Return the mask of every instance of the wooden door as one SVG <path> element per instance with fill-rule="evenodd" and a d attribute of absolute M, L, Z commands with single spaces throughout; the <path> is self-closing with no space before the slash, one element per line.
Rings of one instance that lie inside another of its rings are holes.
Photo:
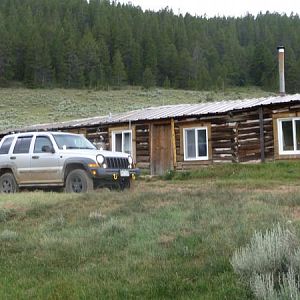
<path fill-rule="evenodd" d="M 168 170 L 173 169 L 172 151 L 172 147 L 171 140 L 172 142 L 171 128 L 171 124 L 153 124 L 152 127 L 152 132 L 151 136 L 152 140 L 151 142 L 152 146 L 151 161 L 151 175 L 161 175 L 167 172 Z"/>

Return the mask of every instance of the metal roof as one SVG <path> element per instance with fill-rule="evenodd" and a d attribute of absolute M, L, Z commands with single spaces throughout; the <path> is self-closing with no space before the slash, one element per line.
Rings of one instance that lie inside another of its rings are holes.
<path fill-rule="evenodd" d="M 74 128 L 106 124 L 123 123 L 147 120 L 156 120 L 170 118 L 198 116 L 211 115 L 225 113 L 232 111 L 247 109 L 261 106 L 265 106 L 273 104 L 289 103 L 294 102 L 300 102 L 300 94 L 293 94 L 295 95 L 290 95 L 262 98 L 226 101 L 212 102 L 208 102 L 196 104 L 188 104 L 172 105 L 156 107 L 151 107 L 127 112 L 94 117 L 62 122 L 56 123 L 38 124 L 26 127 L 16 130 L 7 130 L 1 133 L 5 133 L 13 131 L 17 131 L 54 130 L 66 128 Z"/>

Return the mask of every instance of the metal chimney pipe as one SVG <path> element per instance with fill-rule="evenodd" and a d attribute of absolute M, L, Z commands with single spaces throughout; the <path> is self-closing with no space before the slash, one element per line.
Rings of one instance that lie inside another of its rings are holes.
<path fill-rule="evenodd" d="M 277 48 L 278 52 L 278 56 L 279 70 L 279 80 L 280 92 L 280 96 L 284 96 L 286 94 L 285 91 L 285 82 L 284 65 L 284 59 L 285 47 L 283 46 L 278 46 Z"/>

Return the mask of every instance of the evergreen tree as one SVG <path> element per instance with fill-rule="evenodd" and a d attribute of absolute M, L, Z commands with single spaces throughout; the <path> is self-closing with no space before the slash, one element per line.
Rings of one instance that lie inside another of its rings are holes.
<path fill-rule="evenodd" d="M 177 83 L 179 88 L 189 88 L 192 86 L 192 82 L 195 78 L 194 77 L 193 66 L 193 62 L 191 56 L 188 51 L 188 50 L 184 48 L 181 52 L 179 56 L 179 70 L 177 78 Z"/>
<path fill-rule="evenodd" d="M 85 82 L 85 81 L 82 64 L 79 58 L 79 57 L 75 44 L 75 39 L 71 37 L 65 42 L 64 49 L 64 60 L 62 70 L 62 75 L 63 85 L 68 88 L 75 87 L 79 88 L 84 86 Z"/>
<path fill-rule="evenodd" d="M 125 71 L 125 67 L 122 59 L 121 54 L 119 50 L 117 50 L 113 58 L 112 69 L 112 81 L 113 85 L 120 87 L 122 85 L 126 82 L 127 76 Z"/>
<path fill-rule="evenodd" d="M 167 75 L 165 79 L 164 78 L 163 86 L 165 89 L 169 89 L 171 85 L 170 81 Z"/>
<path fill-rule="evenodd" d="M 146 89 L 148 89 L 155 86 L 155 78 L 152 72 L 150 67 L 146 67 L 146 68 L 143 74 L 143 87 Z"/>
<path fill-rule="evenodd" d="M 87 31 L 83 37 L 80 44 L 79 49 L 80 47 L 80 60 L 82 64 L 83 71 L 83 75 L 85 80 L 85 86 L 90 88 L 92 87 L 96 87 L 98 84 L 100 80 L 100 69 L 99 71 L 100 64 L 100 60 L 98 48 L 97 44 L 93 37 L 91 32 Z"/>
<path fill-rule="evenodd" d="M 3 19 L 0 13 L 0 38 L 1 36 L 0 43 L 0 86 L 6 85 L 13 77 L 13 61 L 12 52 L 12 45 L 10 40 L 9 35 L 4 25 Z"/>

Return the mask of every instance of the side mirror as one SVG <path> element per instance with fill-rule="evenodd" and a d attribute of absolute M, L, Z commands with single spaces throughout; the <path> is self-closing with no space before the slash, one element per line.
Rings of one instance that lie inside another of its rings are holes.
<path fill-rule="evenodd" d="M 52 146 L 51 148 L 49 145 L 46 145 L 42 146 L 42 152 L 49 153 L 55 153 L 55 151 Z"/>

